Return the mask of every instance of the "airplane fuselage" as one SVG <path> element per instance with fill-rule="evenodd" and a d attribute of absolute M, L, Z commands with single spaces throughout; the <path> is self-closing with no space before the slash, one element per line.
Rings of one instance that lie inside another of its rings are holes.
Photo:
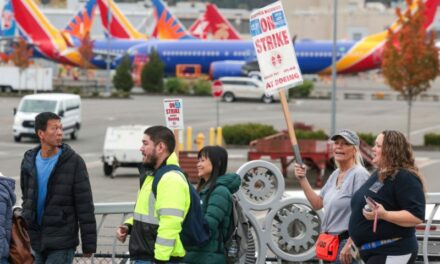
<path fill-rule="evenodd" d="M 121 40 L 96 40 L 94 44 L 94 50 L 101 54 L 105 54 L 107 50 L 112 54 L 121 56 L 127 52 L 132 59 L 136 56 L 148 56 L 153 49 L 157 51 L 161 59 L 165 65 L 165 71 L 166 75 L 172 76 L 176 74 L 176 67 L 183 64 L 194 65 L 200 65 L 202 73 L 209 73 L 211 65 L 216 62 L 226 61 L 243 62 L 243 63 L 256 61 L 256 53 L 252 42 L 239 40 L 229 41 L 211 41 L 189 40 L 181 41 L 141 40 L 137 41 Z M 313 74 L 328 71 L 332 61 L 332 42 L 328 41 L 298 41 L 294 46 L 301 71 L 306 74 Z M 357 62 L 374 55 L 375 59 L 371 60 L 352 72 L 348 66 L 338 68 L 338 71 L 346 73 L 372 69 L 380 65 L 380 54 L 365 54 L 361 52 L 350 52 L 358 42 L 348 41 L 337 43 L 337 51 L 336 58 L 338 62 L 341 59 L 352 61 L 354 66 Z M 105 56 L 95 57 L 92 63 L 100 68 L 105 68 L 106 63 L 103 63 Z M 371 43 L 371 45 L 379 46 L 382 43 Z M 113 68 L 117 63 L 112 64 Z"/>

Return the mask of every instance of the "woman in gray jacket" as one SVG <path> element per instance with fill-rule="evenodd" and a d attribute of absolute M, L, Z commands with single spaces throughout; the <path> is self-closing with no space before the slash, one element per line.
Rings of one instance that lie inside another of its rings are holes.
<path fill-rule="evenodd" d="M 12 208 L 15 204 L 16 200 L 15 191 L 15 180 L 4 176 L 0 172 L 0 264 L 6 264 L 8 263 L 10 239 L 11 238 L 12 218 Z"/>

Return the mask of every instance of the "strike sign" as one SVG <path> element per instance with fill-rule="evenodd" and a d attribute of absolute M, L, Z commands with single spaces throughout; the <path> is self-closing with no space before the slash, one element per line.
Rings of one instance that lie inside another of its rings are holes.
<path fill-rule="evenodd" d="M 265 84 L 265 90 L 266 94 L 271 95 L 281 89 L 287 89 L 303 83 L 302 77 L 293 46 L 288 28 L 287 23 L 281 1 L 279 1 L 252 12 L 250 18 L 250 29 L 255 50 L 260 68 L 262 79 Z"/>
<path fill-rule="evenodd" d="M 164 99 L 164 106 L 166 122 L 166 126 L 171 129 L 184 129 L 183 114 L 183 104 L 182 99 Z"/>

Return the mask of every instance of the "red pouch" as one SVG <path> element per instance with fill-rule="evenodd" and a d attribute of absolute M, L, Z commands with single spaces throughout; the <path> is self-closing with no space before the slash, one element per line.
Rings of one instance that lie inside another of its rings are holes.
<path fill-rule="evenodd" d="M 339 243 L 339 239 L 338 235 L 330 235 L 332 234 L 321 233 L 318 238 L 315 245 L 316 249 L 316 254 L 317 258 L 326 261 L 334 262 L 336 260 L 338 253 Z"/>

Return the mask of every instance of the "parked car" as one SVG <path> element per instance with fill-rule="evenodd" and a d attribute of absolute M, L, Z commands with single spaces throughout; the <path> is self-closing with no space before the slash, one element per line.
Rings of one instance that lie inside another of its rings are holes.
<path fill-rule="evenodd" d="M 271 96 L 265 94 L 264 83 L 259 80 L 255 78 L 243 77 L 220 77 L 216 82 L 217 85 L 220 85 L 223 91 L 222 97 L 225 102 L 232 102 L 238 99 L 255 99 L 260 100 L 265 103 L 271 103 L 276 100 L 280 100 L 278 94 Z"/>
<path fill-rule="evenodd" d="M 27 95 L 22 98 L 17 108 L 14 108 L 14 117 L 13 130 L 14 142 L 20 142 L 22 137 L 29 137 L 33 138 L 36 137 L 35 130 L 35 116 L 42 112 L 52 112 L 57 114 L 61 117 L 61 121 L 65 135 L 69 135 L 72 140 L 77 139 L 79 131 L 81 127 L 81 103 L 80 96 L 72 94 L 53 93 L 51 94 L 39 94 Z"/>

